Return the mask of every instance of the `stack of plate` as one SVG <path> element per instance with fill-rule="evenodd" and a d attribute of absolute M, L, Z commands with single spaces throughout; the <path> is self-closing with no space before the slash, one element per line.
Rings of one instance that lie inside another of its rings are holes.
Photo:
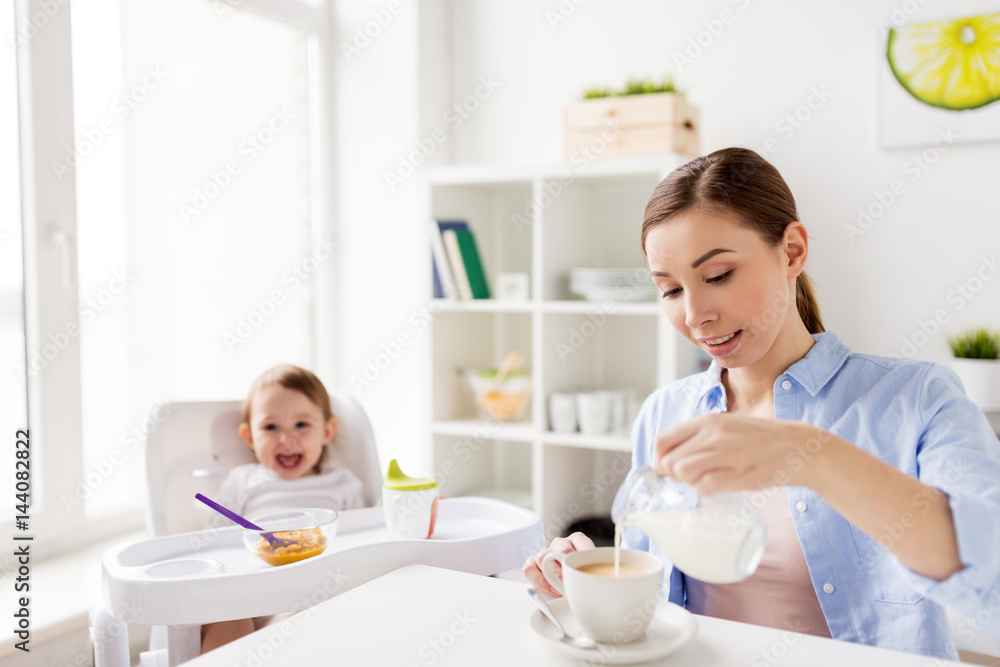
<path fill-rule="evenodd" d="M 646 268 L 624 269 L 577 268 L 569 271 L 569 292 L 590 301 L 652 301 L 657 297 L 658 291 L 651 281 L 649 272 Z"/>

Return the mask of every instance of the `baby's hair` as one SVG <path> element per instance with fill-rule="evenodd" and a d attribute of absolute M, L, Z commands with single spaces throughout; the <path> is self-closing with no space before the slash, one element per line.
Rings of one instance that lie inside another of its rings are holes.
<path fill-rule="evenodd" d="M 655 187 L 645 209 L 640 242 L 645 255 L 646 237 L 652 228 L 687 210 L 713 211 L 730 215 L 737 223 L 758 233 L 766 243 L 773 247 L 780 245 L 787 225 L 799 219 L 794 198 L 787 184 L 775 167 L 754 151 L 743 148 L 732 147 L 718 150 L 706 156 L 699 157 L 674 170 Z M 809 333 L 821 333 L 825 331 L 810 279 L 803 270 L 796 279 L 796 303 L 799 314 Z"/>
<path fill-rule="evenodd" d="M 301 393 L 322 411 L 324 422 L 328 421 L 333 415 L 329 394 L 318 377 L 310 371 L 291 364 L 282 364 L 273 367 L 262 374 L 254 381 L 243 404 L 241 414 L 241 421 L 246 424 L 250 424 L 251 410 L 252 401 L 258 392 L 267 387 L 278 386 Z M 327 447 L 324 446 L 323 453 L 314 467 L 314 471 L 320 473 L 327 459 Z"/>

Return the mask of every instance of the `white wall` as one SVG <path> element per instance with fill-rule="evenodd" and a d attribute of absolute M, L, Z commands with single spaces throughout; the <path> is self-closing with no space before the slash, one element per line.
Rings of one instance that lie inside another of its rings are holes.
<path fill-rule="evenodd" d="M 826 323 L 858 351 L 898 355 L 924 322 L 942 308 L 949 319 L 946 333 L 974 324 L 1000 326 L 1000 278 L 991 281 L 961 309 L 947 299 L 950 290 L 974 276 L 983 258 L 1000 250 L 1000 143 L 952 146 L 914 183 L 902 169 L 921 149 L 879 150 L 876 139 L 877 63 L 884 45 L 876 22 L 892 17 L 893 2 L 862 0 L 818 4 L 791 0 L 686 2 L 671 1 L 551 0 L 426 0 L 408 4 L 352 62 L 341 59 L 339 159 L 341 251 L 342 384 L 346 389 L 391 340 L 409 333 L 413 342 L 370 384 L 356 391 L 373 419 L 384 460 L 396 455 L 417 468 L 425 464 L 427 397 L 423 395 L 423 341 L 412 320 L 426 299 L 427 245 L 421 224 L 420 193 L 413 177 L 391 192 L 383 175 L 435 127 L 444 127 L 447 136 L 427 162 L 553 162 L 562 158 L 562 110 L 590 85 L 621 85 L 628 77 L 678 73 L 672 57 L 726 8 L 735 18 L 678 77 L 702 112 L 702 152 L 734 144 L 761 149 L 770 138 L 778 144 L 768 155 L 789 182 L 812 240 L 810 265 Z M 906 180 L 906 191 L 864 235 L 851 243 L 843 228 L 896 179 Z M 347 43 L 385 2 L 337 3 L 340 38 Z M 448 108 L 474 91 L 483 76 L 500 84 L 457 129 L 442 122 Z M 914 20 L 996 11 L 995 3 L 964 0 L 949 3 L 925 1 Z M 777 124 L 803 104 L 817 87 L 831 95 L 791 136 Z M 914 356 L 941 361 L 948 357 L 944 335 L 937 333 Z M 576 8 L 552 27 L 545 12 Z"/>
<path fill-rule="evenodd" d="M 469 90 L 481 75 L 494 75 L 502 87 L 455 135 L 455 162 L 538 162 L 562 158 L 562 108 L 595 83 L 620 87 L 628 77 L 676 74 L 702 113 L 702 152 L 736 144 L 761 150 L 772 137 L 778 145 L 768 156 L 789 183 L 812 241 L 810 265 L 826 324 L 857 350 L 880 354 L 902 354 L 903 346 L 938 309 L 946 310 L 945 334 L 974 324 L 1000 326 L 1000 278 L 991 281 L 962 308 L 947 299 L 949 292 L 975 275 L 984 257 L 1000 252 L 1000 142 L 952 146 L 914 182 L 904 164 L 924 149 L 880 150 L 876 142 L 877 66 L 885 47 L 877 22 L 891 19 L 894 5 L 921 7 L 912 17 L 915 21 L 996 12 L 996 2 L 940 2 L 848 0 L 834 4 L 785 0 L 716 0 L 696 3 L 677 0 L 544 0 L 465 0 L 453 3 L 453 91 Z M 896 178 L 904 181 L 907 189 L 863 235 L 850 242 L 843 225 L 857 222 L 859 207 L 867 208 Z M 725 9 L 734 17 L 693 62 L 678 70 L 673 59 Z M 779 122 L 807 101 L 813 88 L 829 91 L 830 97 L 797 129 Z M 941 361 L 949 357 L 944 335 L 939 333 L 911 356 Z M 567 9 L 564 22 L 551 20 L 562 8 Z"/>
<path fill-rule="evenodd" d="M 392 192 L 385 183 L 384 172 L 396 168 L 399 157 L 410 149 L 418 131 L 417 3 L 402 3 L 402 9 L 386 20 L 387 2 L 379 1 L 335 3 L 338 41 L 359 51 L 341 55 L 336 65 L 338 130 L 336 140 L 339 205 L 337 209 L 339 276 L 338 318 L 341 324 L 339 359 L 340 387 L 355 394 L 366 408 L 375 430 L 384 469 L 393 456 L 415 471 L 424 466 L 419 454 L 426 449 L 426 436 L 419 434 L 416 424 L 422 424 L 427 412 L 414 393 L 420 382 L 420 358 L 415 343 L 404 348 L 382 368 L 375 368 L 385 347 L 409 330 L 409 318 L 426 300 L 424 274 L 428 255 L 426 232 L 414 220 L 419 190 L 410 178 Z M 355 31 L 366 26 L 375 34 L 367 44 Z M 365 369 L 369 366 L 375 370 L 363 384 Z M 384 26 L 371 27 L 376 18 L 381 18 Z"/>

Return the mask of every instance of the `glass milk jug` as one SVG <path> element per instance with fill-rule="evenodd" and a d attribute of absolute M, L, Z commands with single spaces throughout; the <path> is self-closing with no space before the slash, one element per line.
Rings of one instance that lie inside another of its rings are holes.
<path fill-rule="evenodd" d="M 612 517 L 619 531 L 623 527 L 634 527 L 649 536 L 678 569 L 687 575 L 708 583 L 731 583 L 746 579 L 756 570 L 765 549 L 766 525 L 758 510 L 745 494 L 728 492 L 701 498 L 691 486 L 658 474 L 650 467 L 640 467 L 631 471 L 616 494 L 612 510 Z"/>

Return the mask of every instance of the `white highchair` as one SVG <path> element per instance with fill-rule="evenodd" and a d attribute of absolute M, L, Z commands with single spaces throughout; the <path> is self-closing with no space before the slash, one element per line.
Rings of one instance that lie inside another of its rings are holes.
<path fill-rule="evenodd" d="M 199 492 L 212 497 L 231 468 L 255 461 L 253 453 L 238 435 L 242 401 L 204 401 L 159 404 L 151 421 L 158 426 L 147 436 L 145 445 L 147 482 L 147 527 L 153 537 L 201 530 L 205 521 L 205 508 L 193 498 Z M 363 483 L 366 505 L 373 506 L 379 503 L 381 479 L 374 434 L 366 414 L 358 402 L 347 395 L 331 393 L 331 407 L 339 422 L 331 453 L 341 465 L 351 469 Z M 200 645 L 200 625 L 170 627 L 158 626 L 152 630 L 149 652 L 143 655 L 143 665 L 168 665 L 166 656 L 172 652 L 171 665 L 196 656 Z M 129 666 L 126 626 L 110 615 L 106 608 L 100 606 L 93 611 L 91 624 L 97 667 Z M 116 633 L 114 623 L 122 625 Z"/>
<path fill-rule="evenodd" d="M 165 667 L 179 664 L 199 655 L 202 623 L 297 611 L 354 587 L 406 563 L 418 563 L 488 575 L 520 567 L 526 557 L 545 545 L 541 522 L 535 513 L 490 499 L 456 498 L 441 502 L 434 540 L 391 540 L 386 533 L 380 504 L 382 477 L 370 421 L 360 404 L 347 394 L 330 393 L 338 428 L 330 455 L 362 481 L 367 509 L 341 511 L 336 535 L 324 555 L 274 569 L 246 555 L 239 526 L 200 533 L 206 519 L 205 508 L 193 498 L 199 492 L 212 497 L 231 467 L 254 461 L 253 453 L 238 436 L 240 401 L 170 403 L 158 406 L 157 427 L 146 440 L 146 465 L 148 481 L 148 527 L 154 539 L 112 547 L 102 557 L 102 601 L 90 613 L 96 667 L 129 667 L 127 623 L 153 625 L 149 650 L 141 655 L 141 667 Z"/>

